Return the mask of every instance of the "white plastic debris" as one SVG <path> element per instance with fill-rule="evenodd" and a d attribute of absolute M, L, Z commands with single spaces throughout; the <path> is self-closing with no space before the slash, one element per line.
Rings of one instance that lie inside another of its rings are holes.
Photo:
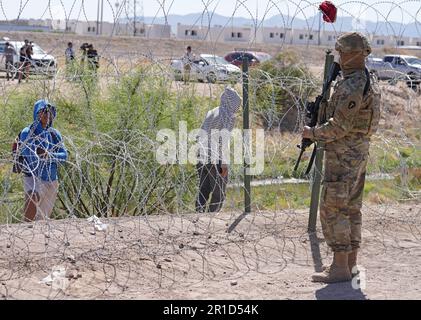
<path fill-rule="evenodd" d="M 55 289 L 58 289 L 65 290 L 68 285 L 68 281 L 66 278 L 66 270 L 65 268 L 61 266 L 56 266 L 58 267 L 53 267 L 51 272 L 47 277 L 43 278 L 40 282 L 41 283 L 51 286 Z"/>
<path fill-rule="evenodd" d="M 99 218 L 95 215 L 87 219 L 88 222 L 94 223 L 94 226 L 97 231 L 105 231 L 107 229 L 108 225 L 101 222 Z"/>

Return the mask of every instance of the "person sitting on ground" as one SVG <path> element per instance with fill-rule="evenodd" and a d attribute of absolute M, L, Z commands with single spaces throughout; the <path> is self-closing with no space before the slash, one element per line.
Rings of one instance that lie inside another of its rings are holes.
<path fill-rule="evenodd" d="M 21 166 L 22 170 L 25 196 L 25 207 L 24 211 L 25 221 L 43 220 L 49 218 L 53 210 L 58 191 L 58 165 L 67 160 L 68 154 L 59 131 L 53 128 L 53 122 L 56 117 L 56 107 L 45 100 L 40 100 L 35 103 L 33 112 L 34 122 L 29 126 L 23 129 L 18 137 L 19 153 L 23 160 Z"/>
<path fill-rule="evenodd" d="M 196 202 L 196 211 L 200 213 L 204 213 L 209 202 L 208 212 L 219 212 L 223 205 L 225 198 L 225 191 L 228 178 L 228 169 L 229 155 L 225 155 L 226 145 L 230 143 L 230 136 L 235 124 L 236 114 L 240 108 L 242 99 L 234 89 L 227 87 L 221 97 L 221 106 L 208 112 L 201 128 L 201 132 L 198 137 L 199 153 L 197 168 L 199 179 L 199 192 Z"/>

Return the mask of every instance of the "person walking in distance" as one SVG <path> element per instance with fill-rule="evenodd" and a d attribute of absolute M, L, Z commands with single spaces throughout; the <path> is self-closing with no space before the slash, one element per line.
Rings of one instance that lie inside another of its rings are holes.
<path fill-rule="evenodd" d="M 357 267 L 357 256 L 361 241 L 362 212 L 361 212 L 367 164 L 369 154 L 370 138 L 377 130 L 380 118 L 380 106 L 381 94 L 376 78 L 370 75 L 365 65 L 365 59 L 371 52 L 370 44 L 365 36 L 356 32 L 350 32 L 339 37 L 336 44 L 336 49 L 339 54 L 343 79 L 336 83 L 332 96 L 325 104 L 326 108 L 327 122 L 312 128 L 305 126 L 302 137 L 325 143 L 324 177 L 320 208 L 320 217 L 323 233 L 327 244 L 332 250 L 334 255 L 332 265 L 324 267 L 324 272 L 312 275 L 312 281 L 330 283 L 348 281 L 358 273 Z"/>

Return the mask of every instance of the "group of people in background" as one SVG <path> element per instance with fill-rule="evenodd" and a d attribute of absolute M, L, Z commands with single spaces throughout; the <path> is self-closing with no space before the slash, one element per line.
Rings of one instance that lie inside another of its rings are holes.
<path fill-rule="evenodd" d="M 86 63 L 90 71 L 96 72 L 99 67 L 99 56 L 97 51 L 92 44 L 87 43 L 83 43 L 80 48 L 81 52 L 81 65 L 83 69 Z M 76 54 L 72 42 L 68 42 L 68 45 L 65 51 L 66 69 L 68 73 L 73 67 L 76 60 Z"/>
<path fill-rule="evenodd" d="M 20 84 L 24 78 L 28 83 L 30 74 L 31 67 L 33 64 L 33 42 L 26 39 L 23 46 L 20 48 L 18 54 L 15 48 L 8 40 L 5 44 L 4 52 L 5 62 L 5 68 L 7 81 L 13 81 L 16 76 Z M 96 73 L 96 72 L 99 67 L 99 56 L 97 51 L 92 44 L 87 43 L 83 43 L 80 48 L 81 52 L 81 65 L 83 69 L 87 63 L 88 69 Z M 76 54 L 72 42 L 68 42 L 65 52 L 66 72 L 69 74 L 73 69 L 76 58 Z M 14 57 L 18 55 L 19 60 L 16 66 L 15 64 Z"/>
<path fill-rule="evenodd" d="M 18 77 L 18 82 L 21 83 L 23 78 L 29 81 L 30 68 L 32 64 L 33 46 L 33 42 L 26 39 L 23 46 L 20 48 L 19 53 Z M 13 72 L 15 68 L 14 63 L 14 56 L 17 54 L 15 48 L 8 42 L 6 42 L 4 51 L 5 59 L 5 65 L 7 81 L 14 80 L 14 72 Z"/>

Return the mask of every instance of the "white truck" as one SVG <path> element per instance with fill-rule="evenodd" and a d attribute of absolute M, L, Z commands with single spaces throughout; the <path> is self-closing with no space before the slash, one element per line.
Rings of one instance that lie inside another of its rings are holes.
<path fill-rule="evenodd" d="M 37 44 L 33 43 L 33 53 L 31 61 L 31 68 L 30 73 L 37 75 L 43 75 L 49 77 L 51 77 L 55 75 L 57 71 L 57 62 L 55 58 L 51 55 L 47 53 Z M 17 71 L 19 67 L 20 63 L 20 58 L 19 54 L 20 50 L 24 45 L 24 42 L 18 41 L 12 41 L 0 40 L 0 72 L 6 72 L 5 63 L 5 58 L 4 54 L 5 46 L 6 42 L 13 46 L 16 52 L 15 56 L 13 58 L 14 74 L 17 75 Z"/>
<path fill-rule="evenodd" d="M 372 57 L 368 57 L 367 62 L 367 66 L 370 72 L 371 72 L 377 76 L 379 80 L 388 80 L 394 82 L 401 80 L 413 83 L 414 84 L 419 84 L 421 79 L 421 59 L 417 57 L 413 56 L 401 55 L 386 55 L 381 59 Z"/>

